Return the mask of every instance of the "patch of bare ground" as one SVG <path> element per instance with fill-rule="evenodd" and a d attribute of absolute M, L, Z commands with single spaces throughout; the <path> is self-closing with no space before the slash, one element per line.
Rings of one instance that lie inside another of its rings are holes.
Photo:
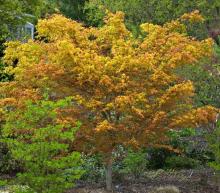
<path fill-rule="evenodd" d="M 180 191 L 180 193 L 220 193 L 219 189 L 220 183 L 219 177 L 210 169 L 205 169 L 201 170 L 192 170 L 170 171 L 166 171 L 162 170 L 152 171 L 147 172 L 139 179 L 135 179 L 131 177 L 125 177 L 119 182 L 114 182 L 114 188 L 113 193 L 150 193 L 159 187 L 172 186 L 177 187 Z M 104 188 L 104 183 L 96 184 L 87 184 L 86 182 L 82 182 L 72 189 L 67 192 L 70 193 L 108 193 Z"/>

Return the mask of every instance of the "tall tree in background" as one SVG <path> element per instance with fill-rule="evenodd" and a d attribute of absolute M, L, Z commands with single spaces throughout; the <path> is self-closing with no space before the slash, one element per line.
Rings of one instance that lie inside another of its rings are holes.
<path fill-rule="evenodd" d="M 126 23 L 128 27 L 137 33 L 139 24 L 145 22 L 149 22 L 157 24 L 163 24 L 176 18 L 182 15 L 187 12 L 190 12 L 194 10 L 199 10 L 204 17 L 206 21 L 203 25 L 190 26 L 192 34 L 198 37 L 203 38 L 208 35 L 215 39 L 216 43 L 219 43 L 216 35 L 220 35 L 220 1 L 218 0 L 198 0 L 194 1 L 186 0 L 178 0 L 180 1 L 172 0 L 165 0 L 161 1 L 153 0 L 95 0 L 89 0 L 86 4 L 85 8 L 86 12 L 87 20 L 94 24 L 101 24 L 103 15 L 105 15 L 105 9 L 108 9 L 114 12 L 117 11 L 121 11 L 125 12 Z"/>
<path fill-rule="evenodd" d="M 11 79 L 12 77 L 3 72 L 5 65 L 1 59 L 4 54 L 4 48 L 5 50 L 4 44 L 7 39 L 12 38 L 16 35 L 18 31 L 18 27 L 25 24 L 28 20 L 28 22 L 32 22 L 34 25 L 37 21 L 39 17 L 40 18 L 55 11 L 57 6 L 54 0 L 0 0 L 0 33 L 0 81 L 6 81 Z"/>
<path fill-rule="evenodd" d="M 25 99 L 39 100 L 46 89 L 50 88 L 50 99 L 55 100 L 68 96 L 73 96 L 72 107 L 68 112 L 74 120 L 80 120 L 83 124 L 72 147 L 79 149 L 84 152 L 100 152 L 104 156 L 106 165 L 106 179 L 107 189 L 111 190 L 112 178 L 112 154 L 119 145 L 136 148 L 150 146 L 163 146 L 167 138 L 166 132 L 171 129 L 178 129 L 184 127 L 194 127 L 216 119 L 216 110 L 209 106 L 197 109 L 193 108 L 192 99 L 194 92 L 193 83 L 175 72 L 177 68 L 193 64 L 198 65 L 200 60 L 212 55 L 212 41 L 208 39 L 199 41 L 186 35 L 186 27 L 182 21 L 188 20 L 202 20 L 201 16 L 196 12 L 186 15 L 180 19 L 167 23 L 163 26 L 146 23 L 141 25 L 142 30 L 147 34 L 143 40 L 135 39 L 126 28 L 124 22 L 124 15 L 121 11 L 114 14 L 109 13 L 105 19 L 105 25 L 100 28 L 86 28 L 79 23 L 58 15 L 44 20 L 40 20 L 37 27 L 40 40 L 33 41 L 23 44 L 16 42 L 9 42 L 6 50 L 5 61 L 9 66 L 6 71 L 13 73 L 15 77 L 14 81 L 6 83 L 1 83 L 0 92 L 1 100 L 0 104 L 4 107 L 8 106 L 18 108 L 23 106 Z M 18 60 L 17 66 L 13 68 L 13 61 Z"/>
<path fill-rule="evenodd" d="M 1 25 L 0 32 L 0 41 L 5 40 L 10 34 L 10 30 L 27 21 L 31 21 L 35 20 L 35 21 L 43 15 L 50 12 L 50 9 L 52 9 L 52 5 L 54 5 L 50 3 L 50 8 L 49 6 L 49 0 L 0 0 L 0 18 L 1 16 L 0 25 Z"/>
<path fill-rule="evenodd" d="M 183 68 L 180 69 L 179 72 L 181 75 L 186 77 L 194 82 L 195 90 L 196 94 L 194 98 L 194 102 L 196 106 L 211 105 L 220 108 L 220 75 L 219 77 L 220 69 L 220 48 L 218 48 L 215 44 L 214 49 L 215 53 L 212 58 L 211 60 L 207 60 L 203 61 L 200 65 L 190 66 Z"/>
<path fill-rule="evenodd" d="M 57 0 L 57 6 L 61 13 L 65 15 L 65 16 L 78 21 L 82 21 L 81 22 L 85 20 L 84 13 L 84 5 L 86 1 L 87 0 Z"/>

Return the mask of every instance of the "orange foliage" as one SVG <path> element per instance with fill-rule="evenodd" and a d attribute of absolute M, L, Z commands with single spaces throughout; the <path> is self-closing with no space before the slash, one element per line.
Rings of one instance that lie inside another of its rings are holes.
<path fill-rule="evenodd" d="M 183 20 L 187 20 L 191 22 L 203 22 L 204 20 L 204 18 L 200 15 L 199 10 L 197 10 L 193 11 L 194 12 L 184 14 L 181 18 Z"/>
<path fill-rule="evenodd" d="M 37 99 L 49 88 L 50 98 L 55 100 L 67 96 L 73 96 L 73 107 L 68 111 L 73 119 L 81 120 L 83 124 L 77 136 L 75 147 L 85 150 L 111 153 L 118 144 L 137 147 L 155 144 L 162 144 L 165 139 L 165 132 L 170 129 L 206 124 L 210 121 L 214 121 L 216 114 L 216 109 L 209 107 L 204 107 L 200 109 L 193 109 L 192 100 L 194 93 L 193 83 L 178 76 L 175 72 L 177 68 L 192 64 L 197 65 L 199 60 L 212 55 L 212 39 L 200 41 L 187 36 L 184 24 L 179 20 L 173 21 L 162 26 L 150 24 L 141 24 L 142 29 L 148 34 L 143 40 L 134 39 L 125 26 L 123 13 L 119 12 L 115 14 L 109 13 L 105 20 L 106 24 L 100 28 L 87 28 L 76 22 L 59 15 L 54 15 L 46 20 L 40 20 L 37 27 L 39 39 L 23 44 L 16 42 L 10 42 L 6 51 L 5 60 L 9 66 L 7 71 L 15 75 L 15 81 L 2 85 L 0 89 L 3 103 L 8 103 L 9 99 L 14 99 L 18 105 L 22 105 L 23 101 L 28 98 Z M 14 59 L 18 59 L 17 67 L 12 67 Z M 186 15 L 181 19 L 187 19 Z"/>

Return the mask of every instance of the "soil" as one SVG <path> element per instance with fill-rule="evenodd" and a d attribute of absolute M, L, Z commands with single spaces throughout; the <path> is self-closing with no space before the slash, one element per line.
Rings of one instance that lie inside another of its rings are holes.
<path fill-rule="evenodd" d="M 142 177 L 138 179 L 134 179 L 133 177 L 125 177 L 119 182 L 114 182 L 113 193 L 149 193 L 156 188 L 163 186 L 167 186 L 171 185 L 179 188 L 181 193 L 220 193 L 218 185 L 220 186 L 220 181 L 218 176 L 212 171 L 208 169 L 204 169 L 202 170 L 192 170 L 170 171 L 166 171 L 162 170 L 152 171 L 146 172 Z M 67 192 L 70 193 L 107 193 L 104 188 L 104 183 L 90 184 L 81 182 L 74 188 Z"/>

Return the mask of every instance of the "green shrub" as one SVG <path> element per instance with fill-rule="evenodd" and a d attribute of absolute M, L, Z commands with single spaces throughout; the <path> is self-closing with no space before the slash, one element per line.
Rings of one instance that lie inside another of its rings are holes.
<path fill-rule="evenodd" d="M 104 182 L 105 180 L 105 175 L 106 171 L 105 170 L 105 166 L 103 163 L 103 156 L 99 154 L 94 154 L 94 155 L 87 156 L 89 155 L 83 155 L 82 157 L 84 162 L 82 167 L 85 171 L 81 179 L 88 182 Z M 114 162 L 112 166 L 112 170 L 114 178 L 114 180 L 118 182 L 122 179 L 123 174 L 124 170 L 122 173 L 123 168 L 123 164 L 122 162 L 124 157 L 127 152 L 124 147 L 120 146 L 118 148 L 117 147 L 113 153 L 113 156 Z"/>
<path fill-rule="evenodd" d="M 166 166 L 167 168 L 178 169 L 190 169 L 198 167 L 200 163 L 199 162 L 198 160 L 194 160 L 194 159 L 188 157 L 176 156 L 171 156 L 173 157 L 168 157 L 165 161 Z"/>
<path fill-rule="evenodd" d="M 37 193 L 30 188 L 31 187 L 20 185 L 13 185 L 11 186 L 10 186 L 6 189 L 8 193 Z"/>
<path fill-rule="evenodd" d="M 0 179 L 0 188 L 1 188 L 7 185 L 7 180 L 4 180 Z"/>
<path fill-rule="evenodd" d="M 6 67 L 2 60 L 1 55 L 0 57 L 0 82 L 4 82 L 9 81 L 13 79 L 13 75 L 10 75 L 5 72 L 5 67 Z M 1 54 L 1 49 L 0 51 L 0 56 Z"/>
<path fill-rule="evenodd" d="M 24 172 L 18 173 L 17 175 L 16 184 L 25 185 L 33 192 L 42 193 L 61 193 L 73 186 L 73 182 L 81 177 L 83 170 L 80 168 L 82 164 L 80 153 L 70 151 L 70 144 L 73 142 L 75 133 L 79 128 L 81 124 L 77 123 L 74 127 L 66 121 L 61 122 L 58 112 L 63 111 L 69 106 L 71 105 L 71 101 L 70 97 L 65 99 L 54 102 L 47 100 L 43 100 L 35 102 L 28 101 L 23 109 L 20 109 L 12 111 L 7 114 L 6 123 L 3 127 L 3 135 L 14 158 L 23 164 Z"/>
<path fill-rule="evenodd" d="M 129 150 L 127 154 L 127 155 L 122 162 L 122 168 L 123 166 L 122 173 L 129 174 L 133 174 L 136 178 L 140 177 L 141 174 L 143 174 L 147 167 L 148 162 L 146 154 L 147 153 L 142 150 L 140 150 L 136 152 L 131 150 Z"/>
<path fill-rule="evenodd" d="M 168 145 L 169 145 L 175 149 L 179 150 L 181 153 L 180 157 L 179 154 L 173 151 L 163 148 L 149 148 L 147 151 L 149 159 L 149 166 L 151 169 L 170 168 L 174 167 L 174 168 L 178 167 L 174 164 L 170 164 L 169 159 L 176 159 L 172 161 L 177 161 L 177 163 L 183 166 L 177 166 L 184 169 L 184 165 L 180 162 L 187 162 L 187 164 L 185 164 L 187 168 L 192 168 L 196 167 L 200 165 L 205 165 L 211 160 L 213 160 L 213 154 L 207 146 L 205 142 L 205 140 L 206 132 L 189 128 L 185 129 L 183 129 L 176 131 L 172 130 L 168 132 L 169 141 Z M 191 160 L 192 162 L 190 166 L 190 164 Z M 175 158 L 170 158 L 173 157 Z M 169 165 L 166 164 L 168 163 Z"/>
<path fill-rule="evenodd" d="M 183 153 L 184 151 L 185 156 L 190 157 L 191 147 L 191 143 L 180 140 L 183 137 L 187 137 L 194 136 L 195 134 L 195 130 L 193 129 L 188 128 L 186 129 L 182 129 L 178 131 L 170 130 L 167 134 L 170 140 L 168 145 L 169 145 L 174 148 L 182 151 Z M 149 166 L 151 169 L 155 169 L 166 168 L 166 160 L 169 156 L 170 157 L 178 155 L 173 151 L 163 148 L 156 148 L 152 147 L 154 148 L 149 148 L 147 151 L 149 159 Z"/>
<path fill-rule="evenodd" d="M 192 158 L 192 159 L 200 161 L 203 165 L 207 164 L 210 160 L 213 160 L 213 156 L 205 141 L 207 131 L 203 130 L 197 130 L 189 128 L 185 129 L 182 129 L 178 131 L 173 131 L 169 132 L 170 139 L 170 145 L 175 148 L 181 150 L 181 151 L 185 158 L 186 157 Z"/>
<path fill-rule="evenodd" d="M 160 169 L 165 167 L 165 162 L 166 158 L 176 154 L 173 153 L 175 152 L 172 152 L 166 149 L 162 148 L 156 148 L 152 147 L 154 148 L 148 148 L 147 150 L 148 158 L 149 166 L 148 164 L 149 169 Z"/>
<path fill-rule="evenodd" d="M 104 180 L 105 178 L 105 168 L 102 161 L 102 157 L 100 155 L 96 154 L 97 155 L 87 156 L 85 155 L 81 158 L 83 158 L 83 163 L 82 167 L 85 172 L 82 177 L 82 180 L 89 182 L 99 182 Z"/>
<path fill-rule="evenodd" d="M 7 146 L 7 144 L 3 143 L 0 142 L 0 175 L 3 174 L 7 174 L 12 175 L 19 171 L 21 171 L 21 165 L 18 160 L 15 160 L 12 156 Z"/>
<path fill-rule="evenodd" d="M 213 161 L 209 163 L 211 167 L 218 171 L 220 171 L 220 120 L 218 120 L 216 127 L 216 128 L 213 133 L 208 136 L 208 138 L 209 146 L 213 153 L 215 157 L 214 161 Z"/>

